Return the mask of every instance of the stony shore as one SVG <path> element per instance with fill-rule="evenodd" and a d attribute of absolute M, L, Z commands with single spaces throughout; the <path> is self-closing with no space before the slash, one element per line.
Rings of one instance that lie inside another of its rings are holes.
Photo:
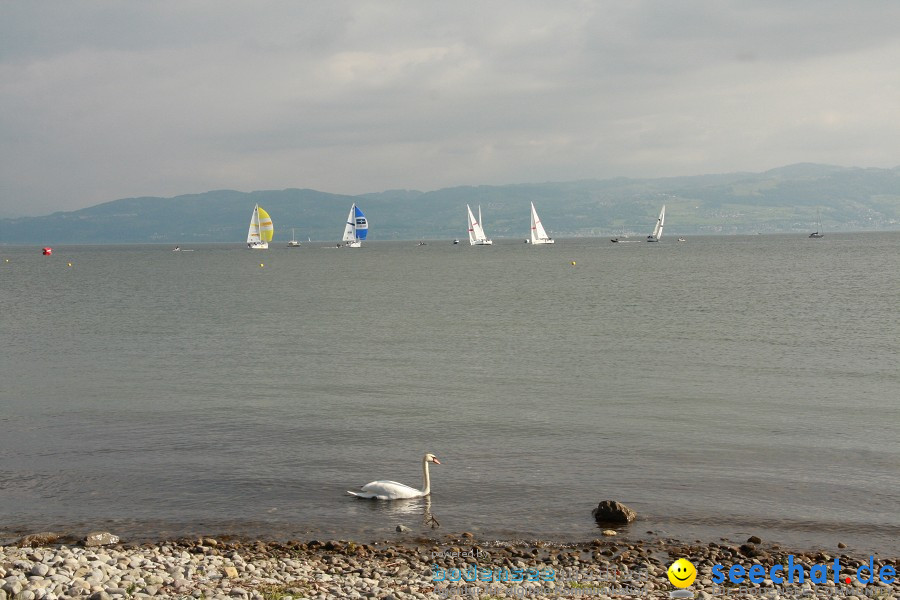
<path fill-rule="evenodd" d="M 675 589 L 669 582 L 665 571 L 678 557 L 690 560 L 700 574 L 689 589 L 695 598 L 859 598 L 900 599 L 900 582 L 863 584 L 856 580 L 857 567 L 868 563 L 869 557 L 792 551 L 754 539 L 738 546 L 726 543 L 684 544 L 673 540 L 625 541 L 605 537 L 586 544 L 515 543 L 482 542 L 466 533 L 441 540 L 423 539 L 364 544 L 347 541 L 267 542 L 204 538 L 175 540 L 150 544 L 115 544 L 91 547 L 39 537 L 20 540 L 17 546 L 0 546 L 0 599 L 125 598 L 332 599 L 355 598 L 417 599 L 444 598 L 668 598 Z M 827 583 L 774 583 L 768 577 L 761 583 L 715 585 L 712 576 L 713 565 L 761 565 L 767 572 L 772 565 L 787 564 L 789 554 L 809 572 L 810 566 L 840 560 L 840 583 L 836 584 L 829 570 Z M 502 572 L 516 579 L 519 568 L 527 580 L 529 571 L 543 581 L 496 581 Z M 446 581 L 465 572 L 481 574 L 482 580 L 471 583 Z M 898 569 L 897 558 L 874 557 L 875 572 L 885 566 Z"/>

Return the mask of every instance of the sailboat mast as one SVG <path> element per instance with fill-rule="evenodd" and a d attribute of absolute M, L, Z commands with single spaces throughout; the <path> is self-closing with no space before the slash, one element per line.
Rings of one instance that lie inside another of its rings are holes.
<path fill-rule="evenodd" d="M 533 202 L 531 202 L 531 214 L 530 233 L 531 243 L 533 244 L 537 241 L 536 224 L 536 213 L 535 208 Z"/>

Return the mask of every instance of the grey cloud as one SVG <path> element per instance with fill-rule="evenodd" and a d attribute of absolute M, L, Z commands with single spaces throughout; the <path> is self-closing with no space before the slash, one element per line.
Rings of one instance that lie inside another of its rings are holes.
<path fill-rule="evenodd" d="M 211 1 L 134 3 L 76 2 L 0 3 L 0 214 L 33 214 L 75 208 L 129 195 L 167 195 L 225 188 L 312 187 L 339 193 L 613 176 L 653 176 L 761 169 L 808 160 L 858 166 L 894 166 L 900 127 L 890 115 L 900 99 L 893 68 L 900 53 L 899 6 L 889 3 L 687 1 L 683 2 L 328 2 L 324 3 Z"/>

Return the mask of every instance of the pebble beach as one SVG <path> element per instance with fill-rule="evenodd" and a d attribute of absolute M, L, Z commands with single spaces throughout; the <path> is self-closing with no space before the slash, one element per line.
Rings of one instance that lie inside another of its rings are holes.
<path fill-rule="evenodd" d="M 669 539 L 626 541 L 610 537 L 575 545 L 528 542 L 511 543 L 478 541 L 469 533 L 434 539 L 413 537 L 368 544 L 349 541 L 258 541 L 200 538 L 137 544 L 119 543 L 113 535 L 91 547 L 83 541 L 57 539 L 51 533 L 28 536 L 9 546 L 0 546 L 0 600 L 52 600 L 62 598 L 88 598 L 99 600 L 118 598 L 316 599 L 369 598 L 404 600 L 434 598 L 664 598 L 674 597 L 715 598 L 876 598 L 888 600 L 900 599 L 900 583 L 875 580 L 864 584 L 855 579 L 858 567 L 869 565 L 870 557 L 845 552 L 795 551 L 753 538 L 742 544 L 724 542 L 684 543 Z M 767 576 L 762 583 L 715 584 L 714 565 L 761 565 L 768 574 L 770 566 L 787 563 L 789 556 L 808 571 L 812 565 L 840 563 L 839 583 L 829 574 L 827 583 L 775 583 Z M 688 595 L 669 584 L 667 569 L 678 558 L 688 558 L 698 573 Z M 538 581 L 500 581 L 496 574 L 539 572 Z M 874 556 L 871 565 L 876 570 L 897 569 L 898 558 Z M 460 581 L 460 573 L 481 572 L 481 581 Z"/>

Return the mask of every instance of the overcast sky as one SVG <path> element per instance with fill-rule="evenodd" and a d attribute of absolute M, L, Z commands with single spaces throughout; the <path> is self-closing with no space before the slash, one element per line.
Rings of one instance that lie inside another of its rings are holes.
<path fill-rule="evenodd" d="M 268 1 L 192 0 L 112 2 L 22 0 L 0 2 L 0 216 L 41 215 L 131 196 L 170 196 L 225 188 L 245 191 L 297 187 L 352 194 L 398 188 L 432 190 L 450 186 L 757 171 L 802 161 L 865 167 L 894 167 L 900 164 L 900 3 L 892 1 L 760 0 L 477 1 Z"/>

